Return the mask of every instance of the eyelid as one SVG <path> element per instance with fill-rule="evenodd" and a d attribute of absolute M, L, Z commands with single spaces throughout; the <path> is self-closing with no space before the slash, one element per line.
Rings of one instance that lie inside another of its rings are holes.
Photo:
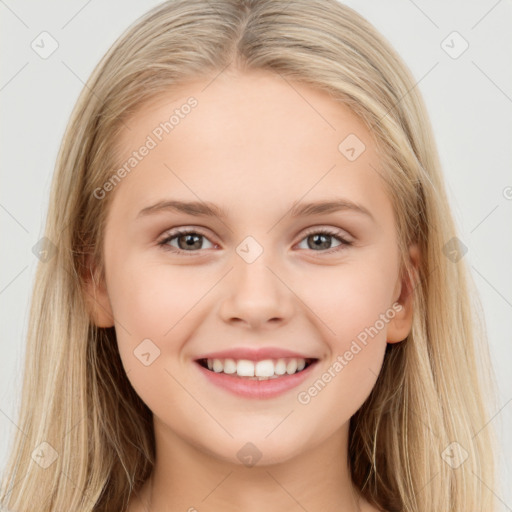
<path fill-rule="evenodd" d="M 321 232 L 326 232 L 332 235 L 345 240 L 348 243 L 352 243 L 354 237 L 346 230 L 338 227 L 334 227 L 326 225 L 319 225 L 317 226 L 313 226 L 305 231 L 302 235 L 301 241 L 305 237 L 311 234 Z"/>
<path fill-rule="evenodd" d="M 210 240 L 210 235 L 206 233 L 206 231 L 199 227 L 189 226 L 180 226 L 175 228 L 171 228 L 165 231 L 159 239 L 158 238 L 157 244 L 165 247 L 170 239 L 173 239 L 178 236 L 193 233 L 200 235 L 207 239 L 214 245 L 218 245 L 214 241 Z M 181 251 L 183 252 L 202 252 L 200 251 Z M 175 251 L 180 251 L 179 249 L 171 248 L 177 250 Z"/>

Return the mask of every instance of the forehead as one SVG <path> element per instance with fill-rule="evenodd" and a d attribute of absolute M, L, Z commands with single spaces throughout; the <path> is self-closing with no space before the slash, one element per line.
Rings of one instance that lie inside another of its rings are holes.
<path fill-rule="evenodd" d="M 246 73 L 222 73 L 210 80 L 197 81 L 179 85 L 141 105 L 126 121 L 127 129 L 122 130 L 119 139 L 120 147 L 128 152 L 141 143 L 141 136 L 150 135 L 158 142 L 171 139 L 179 142 L 193 134 L 204 150 L 224 146 L 228 134 L 230 147 L 234 143 L 255 150 L 258 143 L 265 143 L 264 149 L 269 149 L 272 142 L 275 148 L 287 148 L 290 144 L 297 153 L 300 143 L 307 146 L 318 142 L 319 136 L 326 140 L 321 149 L 337 150 L 337 143 L 350 133 L 356 136 L 368 146 L 371 142 L 371 135 L 364 123 L 342 102 L 336 99 L 328 92 L 304 83 L 298 83 L 275 73 L 259 70 Z"/>
<path fill-rule="evenodd" d="M 359 202 L 365 195 L 370 202 L 383 193 L 383 184 L 379 178 L 379 162 L 371 133 L 363 122 L 347 106 L 333 98 L 329 93 L 306 84 L 293 82 L 275 73 L 259 71 L 241 74 L 222 73 L 215 78 L 181 85 L 143 105 L 126 121 L 129 129 L 123 130 L 118 141 L 121 157 L 119 166 L 127 163 L 143 146 L 150 147 L 135 163 L 115 191 L 133 206 L 142 208 L 152 201 L 161 199 L 167 193 L 191 200 L 205 199 L 228 204 L 238 201 L 237 208 L 271 207 L 278 201 L 290 203 L 306 195 L 308 200 L 337 193 Z"/>

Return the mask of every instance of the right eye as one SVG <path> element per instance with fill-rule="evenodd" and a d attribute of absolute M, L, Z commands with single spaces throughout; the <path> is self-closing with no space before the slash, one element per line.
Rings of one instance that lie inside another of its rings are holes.
<path fill-rule="evenodd" d="M 157 244 L 165 250 L 168 250 L 179 253 L 191 253 L 198 252 L 199 249 L 203 248 L 201 239 L 207 240 L 205 235 L 195 230 L 175 230 L 166 234 L 168 235 Z M 170 242 L 176 241 L 177 247 Z M 208 243 L 212 243 L 208 241 Z"/>

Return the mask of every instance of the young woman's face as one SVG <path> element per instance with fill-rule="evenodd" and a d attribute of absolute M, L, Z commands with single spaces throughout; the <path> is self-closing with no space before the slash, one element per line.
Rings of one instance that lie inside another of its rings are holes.
<path fill-rule="evenodd" d="M 371 392 L 382 364 L 386 343 L 402 341 L 410 330 L 411 308 L 399 277 L 399 250 L 392 205 L 385 190 L 377 154 L 369 130 L 351 111 L 324 92 L 263 72 L 240 75 L 221 73 L 215 80 L 181 87 L 136 111 L 119 140 L 124 156 L 117 169 L 127 166 L 96 193 L 99 201 L 113 193 L 105 231 L 105 288 L 97 291 L 96 322 L 102 326 L 114 325 L 122 362 L 133 387 L 153 413 L 158 439 L 180 439 L 204 453 L 239 464 L 258 459 L 258 464 L 285 461 L 339 435 L 347 435 L 349 420 Z M 316 362 L 295 375 L 260 381 L 203 368 L 197 360 L 221 353 L 227 372 L 294 370 L 295 363 L 287 355 Z M 340 203 L 340 208 L 301 207 L 323 202 Z M 285 359 L 277 365 L 243 362 Z M 170 202 L 180 202 L 182 206 L 174 209 Z"/>

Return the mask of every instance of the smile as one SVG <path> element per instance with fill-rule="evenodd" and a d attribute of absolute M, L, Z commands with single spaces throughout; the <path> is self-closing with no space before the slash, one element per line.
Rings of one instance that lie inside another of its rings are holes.
<path fill-rule="evenodd" d="M 292 375 L 303 370 L 314 362 L 315 359 L 293 358 L 268 359 L 257 361 L 242 359 L 237 360 L 229 358 L 224 359 L 202 359 L 198 361 L 205 368 L 216 373 L 222 373 L 242 378 L 247 378 L 255 380 L 264 380 L 278 378 L 284 375 Z"/>
<path fill-rule="evenodd" d="M 266 399 L 275 397 L 301 384 L 311 372 L 319 359 L 290 358 L 270 359 L 255 361 L 244 359 L 237 360 L 228 358 L 226 359 L 200 359 L 195 361 L 196 365 L 209 382 L 224 390 L 236 395 L 248 398 Z"/>

